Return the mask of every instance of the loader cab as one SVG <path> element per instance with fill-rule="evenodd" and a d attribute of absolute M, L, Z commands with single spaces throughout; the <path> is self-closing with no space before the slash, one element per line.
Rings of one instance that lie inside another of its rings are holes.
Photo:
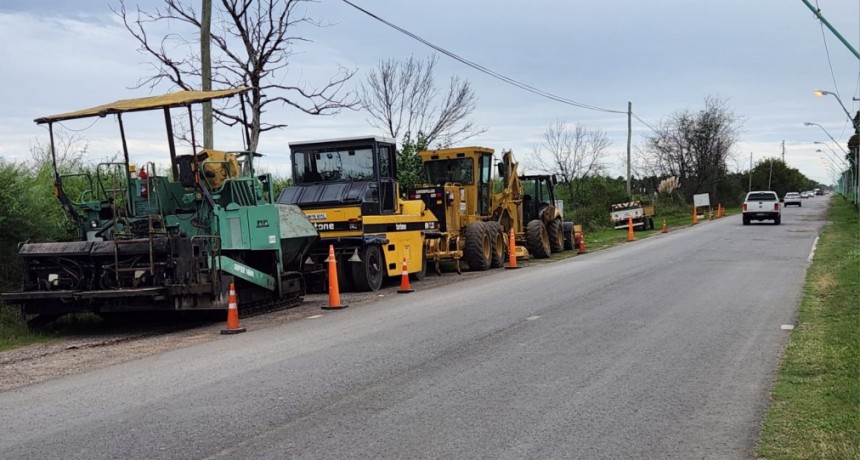
<path fill-rule="evenodd" d="M 395 214 L 398 192 L 396 161 L 396 142 L 392 139 L 374 136 L 351 138 L 297 142 L 290 144 L 293 180 L 294 184 L 282 192 L 277 202 L 284 204 L 294 204 L 303 209 L 335 208 L 351 205 L 360 205 L 362 215 Z"/>
<path fill-rule="evenodd" d="M 555 176 L 551 175 L 527 175 L 519 177 L 523 188 L 523 221 L 526 223 L 532 220 L 540 218 L 542 211 L 549 206 L 555 206 L 555 200 L 553 187 L 556 182 Z"/>
<path fill-rule="evenodd" d="M 492 159 L 494 150 L 481 147 L 467 147 L 465 148 L 444 149 L 425 151 L 419 153 L 424 166 L 426 184 L 435 186 L 454 185 L 462 186 L 466 195 L 466 214 L 485 216 L 490 213 Z"/>

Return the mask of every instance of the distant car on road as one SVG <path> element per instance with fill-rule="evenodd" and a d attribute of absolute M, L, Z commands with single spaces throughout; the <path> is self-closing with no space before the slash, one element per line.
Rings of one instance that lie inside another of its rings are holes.
<path fill-rule="evenodd" d="M 743 221 L 743 225 L 749 225 L 752 220 L 773 220 L 775 225 L 781 224 L 781 209 L 779 197 L 775 191 L 752 191 L 747 194 L 742 207 L 743 212 L 742 217 Z"/>
<path fill-rule="evenodd" d="M 785 207 L 792 205 L 797 205 L 795 206 L 802 207 L 801 194 L 797 192 L 788 192 L 784 197 L 783 202 Z"/>

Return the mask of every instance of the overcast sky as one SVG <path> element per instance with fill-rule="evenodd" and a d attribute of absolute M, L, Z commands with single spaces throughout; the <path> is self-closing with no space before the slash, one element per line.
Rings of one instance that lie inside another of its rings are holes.
<path fill-rule="evenodd" d="M 813 89 L 837 91 L 851 114 L 857 109 L 860 92 L 860 62 L 828 30 L 824 30 L 801 0 L 493 0 L 442 0 L 428 1 L 352 0 L 359 5 L 429 41 L 502 74 L 548 92 L 590 105 L 625 111 L 630 100 L 635 113 L 652 126 L 678 110 L 702 108 L 706 96 L 722 97 L 745 121 L 733 168 L 745 166 L 752 151 L 755 159 L 781 155 L 781 143 L 785 140 L 786 162 L 812 178 L 829 184 L 831 175 L 813 142 L 828 141 L 827 152 L 839 150 L 817 126 L 804 126 L 804 121 L 819 123 L 844 145 L 850 135 L 849 123 L 835 97 L 813 97 Z M 147 88 L 132 88 L 149 70 L 147 57 L 136 52 L 136 45 L 108 7 L 116 1 L 3 0 L 0 4 L 0 89 L 0 157 L 9 160 L 28 160 L 30 145 L 48 138 L 45 128 L 32 123 L 37 117 L 89 107 L 121 99 L 151 95 Z M 613 141 L 607 158 L 614 174 L 621 174 L 627 127 L 627 115 L 590 111 L 547 100 L 492 78 L 441 55 L 436 77 L 442 83 L 454 74 L 470 80 L 479 99 L 473 119 L 488 131 L 467 143 L 501 149 L 512 148 L 520 160 L 539 143 L 546 128 L 560 118 L 605 130 Z M 383 58 L 427 57 L 433 50 L 362 14 L 340 0 L 323 0 L 308 5 L 308 14 L 333 25 L 321 28 L 306 26 L 296 32 L 312 42 L 300 43 L 284 81 L 313 83 L 329 76 L 340 66 L 358 69 L 360 79 Z M 361 112 L 346 112 L 334 117 L 313 117 L 292 109 L 277 109 L 265 115 L 289 124 L 284 130 L 264 134 L 259 148 L 269 169 L 285 174 L 290 141 L 377 134 Z M 127 125 L 134 162 L 150 161 L 163 144 L 163 127 L 158 116 L 137 115 Z M 860 49 L 860 0 L 817 0 L 823 14 L 856 49 Z M 115 121 L 105 118 L 86 130 L 73 133 L 84 138 L 95 157 L 106 157 L 119 151 Z M 240 149 L 238 136 L 218 132 L 216 148 Z M 633 144 L 639 144 L 650 128 L 634 119 Z M 64 124 L 75 131 L 91 126 L 91 119 Z M 160 1 L 140 0 L 143 9 Z M 155 93 L 170 91 L 165 85 Z"/>

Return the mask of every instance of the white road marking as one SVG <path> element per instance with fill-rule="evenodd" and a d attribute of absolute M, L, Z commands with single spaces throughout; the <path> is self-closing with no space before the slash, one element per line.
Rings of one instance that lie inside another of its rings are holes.
<path fill-rule="evenodd" d="M 781 326 L 781 330 L 792 330 L 794 329 L 794 325 L 788 324 L 784 324 L 782 325 Z"/>
<path fill-rule="evenodd" d="M 306 319 L 314 319 L 319 318 L 325 316 L 321 314 L 317 314 L 319 315 L 315 315 L 307 317 Z"/>
<path fill-rule="evenodd" d="M 526 318 L 527 321 L 532 321 L 541 318 L 541 316 L 539 315 L 534 315 Z"/>
<path fill-rule="evenodd" d="M 816 237 L 816 238 L 814 241 L 813 245 L 809 254 L 808 259 L 810 261 L 812 261 L 814 256 L 819 238 L 820 237 Z"/>

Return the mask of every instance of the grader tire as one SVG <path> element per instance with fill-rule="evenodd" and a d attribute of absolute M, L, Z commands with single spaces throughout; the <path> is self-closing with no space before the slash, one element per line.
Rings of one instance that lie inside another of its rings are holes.
<path fill-rule="evenodd" d="M 551 255 L 550 239 L 545 226 L 542 221 L 537 219 L 529 222 L 526 228 L 526 238 L 529 252 L 537 258 L 547 258 Z"/>
<path fill-rule="evenodd" d="M 482 222 L 474 222 L 467 227 L 465 231 L 465 244 L 463 257 L 472 271 L 485 271 L 490 267 L 492 251 L 490 240 L 487 229 Z"/>
<path fill-rule="evenodd" d="M 504 230 L 498 222 L 492 221 L 494 222 L 486 222 L 485 225 L 489 232 L 489 236 L 491 244 L 491 257 L 490 268 L 498 268 L 503 266 L 505 249 Z"/>
<path fill-rule="evenodd" d="M 562 223 L 560 219 L 554 219 L 548 223 L 546 227 L 550 242 L 550 248 L 552 253 L 559 253 L 563 251 L 564 247 L 564 236 L 562 230 Z"/>

